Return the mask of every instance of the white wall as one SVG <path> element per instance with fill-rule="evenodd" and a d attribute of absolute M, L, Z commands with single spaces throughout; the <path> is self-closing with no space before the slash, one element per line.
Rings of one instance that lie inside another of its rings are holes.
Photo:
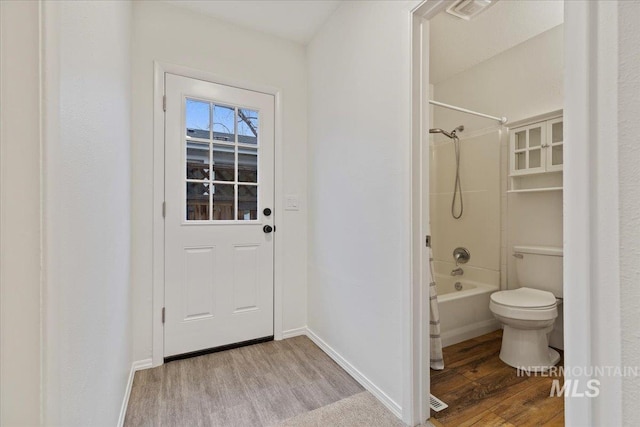
<path fill-rule="evenodd" d="M 309 108 L 309 272 L 308 327 L 382 391 L 399 409 L 402 405 L 403 389 L 403 327 L 403 291 L 409 290 L 410 272 L 410 28 L 410 8 L 413 2 L 393 1 L 389 2 L 345 2 L 332 15 L 308 46 Z"/>
<path fill-rule="evenodd" d="M 497 116 L 507 116 L 510 123 L 562 108 L 563 80 L 563 56 L 562 52 L 563 26 L 560 25 L 510 49 L 472 68 L 453 76 L 435 85 L 435 96 L 438 101 L 455 105 Z M 441 108 L 435 108 L 435 121 L 438 126 L 449 130 L 460 124 L 460 118 L 463 117 L 466 131 L 471 132 L 494 125 L 495 121 L 475 116 L 445 113 Z"/>
<path fill-rule="evenodd" d="M 46 123 L 44 172 L 45 192 L 44 204 L 45 246 L 45 375 L 44 379 L 45 405 L 44 424 L 72 426 L 112 426 L 117 424 L 131 366 L 130 276 L 130 136 L 131 70 L 130 29 L 131 3 L 127 1 L 77 2 L 45 2 L 44 38 L 45 106 Z"/>
<path fill-rule="evenodd" d="M 40 383 L 41 366 L 40 323 L 40 243 L 41 235 L 40 216 L 41 212 L 40 193 L 40 106 L 39 49 L 39 6 L 37 2 L 0 2 L 0 317 L 0 426 L 38 425 L 40 421 Z"/>
<path fill-rule="evenodd" d="M 510 123 L 563 108 L 563 25 L 560 25 L 510 49 L 474 67 L 435 85 L 435 94 L 437 100 L 494 115 L 507 117 Z M 506 182 L 503 181 L 501 203 L 506 206 L 507 218 L 503 218 L 501 231 L 508 238 L 502 240 L 500 268 L 502 275 L 502 284 L 511 288 L 519 288 L 515 274 L 514 258 L 510 256 L 511 247 L 518 244 L 562 246 L 562 192 L 552 192 L 532 194 L 506 194 Z M 461 123 L 465 125 L 465 133 L 481 132 L 484 128 L 496 126 L 494 121 L 454 112 L 440 108 L 435 108 L 435 126 L 450 130 Z M 508 172 L 508 138 L 503 138 L 500 155 L 503 180 Z M 463 184 L 469 185 L 470 180 L 466 179 Z"/>
<path fill-rule="evenodd" d="M 640 338 L 638 334 L 640 297 L 640 263 L 640 217 L 638 213 L 640 209 L 640 149 L 638 142 L 640 131 L 640 101 L 638 97 L 640 90 L 640 57 L 637 50 L 640 45 L 640 34 L 637 30 L 637 25 L 640 20 L 640 8 L 638 2 L 619 2 L 618 8 L 619 40 L 618 56 L 619 60 L 618 105 L 619 137 L 619 171 L 618 175 L 620 182 L 619 194 L 620 206 L 620 288 L 622 339 L 622 366 L 640 367 Z M 640 381 L 636 378 L 627 377 L 622 380 L 622 401 L 623 421 L 625 425 L 640 425 L 640 408 L 637 404 L 640 400 Z"/>
<path fill-rule="evenodd" d="M 306 89 L 305 52 L 303 46 L 268 35 L 243 28 L 161 2 L 135 2 L 133 9 L 133 46 L 132 177 L 132 268 L 134 320 L 134 360 L 152 358 L 152 281 L 153 155 L 153 61 L 157 60 L 213 73 L 223 78 L 280 88 L 282 92 L 283 120 L 284 194 L 297 194 L 302 199 L 302 209 L 298 211 L 275 212 L 279 217 L 279 238 L 284 239 L 283 327 L 285 331 L 306 325 L 306 197 Z"/>

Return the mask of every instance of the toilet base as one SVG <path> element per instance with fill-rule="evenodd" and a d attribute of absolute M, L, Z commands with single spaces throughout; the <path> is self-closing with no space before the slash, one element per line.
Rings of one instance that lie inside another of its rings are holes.
<path fill-rule="evenodd" d="M 515 368 L 529 372 L 545 372 L 558 363 L 560 359 L 559 353 L 555 350 L 548 347 L 548 334 L 551 328 L 533 329 L 519 329 L 504 325 L 500 359 L 507 364 Z"/>

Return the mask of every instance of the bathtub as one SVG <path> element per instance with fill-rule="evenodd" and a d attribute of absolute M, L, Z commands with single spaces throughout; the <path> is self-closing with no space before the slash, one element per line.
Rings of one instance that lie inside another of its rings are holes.
<path fill-rule="evenodd" d="M 436 274 L 435 276 L 438 293 L 438 303 L 441 322 L 441 335 L 444 347 L 494 331 L 500 328 L 500 324 L 493 316 L 489 309 L 490 294 L 499 290 L 499 286 L 474 281 L 458 276 Z M 461 290 L 457 290 L 455 286 L 456 282 L 460 282 Z"/>

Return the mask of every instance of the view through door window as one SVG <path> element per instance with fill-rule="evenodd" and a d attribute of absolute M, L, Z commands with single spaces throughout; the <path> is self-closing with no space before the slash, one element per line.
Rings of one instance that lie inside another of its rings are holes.
<path fill-rule="evenodd" d="M 186 221 L 217 221 L 221 220 L 242 221 L 258 219 L 258 195 L 259 177 L 258 172 L 259 130 L 259 112 L 250 109 L 220 105 L 207 101 L 185 98 L 186 198 Z"/>

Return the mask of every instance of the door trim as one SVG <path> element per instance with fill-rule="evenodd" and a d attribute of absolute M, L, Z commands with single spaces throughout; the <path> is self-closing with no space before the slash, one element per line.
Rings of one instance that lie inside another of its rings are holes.
<path fill-rule="evenodd" d="M 154 61 L 153 134 L 153 230 L 152 257 L 153 261 L 152 310 L 152 367 L 161 366 L 164 362 L 164 329 L 162 321 L 162 309 L 165 303 L 164 296 L 165 285 L 164 278 L 164 244 L 165 238 L 163 210 L 165 179 L 165 157 L 164 153 L 165 123 L 165 114 L 163 108 L 163 97 L 165 93 L 164 76 L 166 72 L 186 77 L 262 93 L 273 95 L 275 100 L 274 111 L 275 115 L 274 138 L 274 206 L 276 214 L 274 222 L 281 236 L 285 231 L 285 226 L 281 219 L 284 211 L 283 196 L 283 184 L 282 89 L 275 87 L 256 84 L 174 64 Z M 274 239 L 274 340 L 283 340 L 283 279 L 284 275 L 283 254 L 283 238 Z"/>

